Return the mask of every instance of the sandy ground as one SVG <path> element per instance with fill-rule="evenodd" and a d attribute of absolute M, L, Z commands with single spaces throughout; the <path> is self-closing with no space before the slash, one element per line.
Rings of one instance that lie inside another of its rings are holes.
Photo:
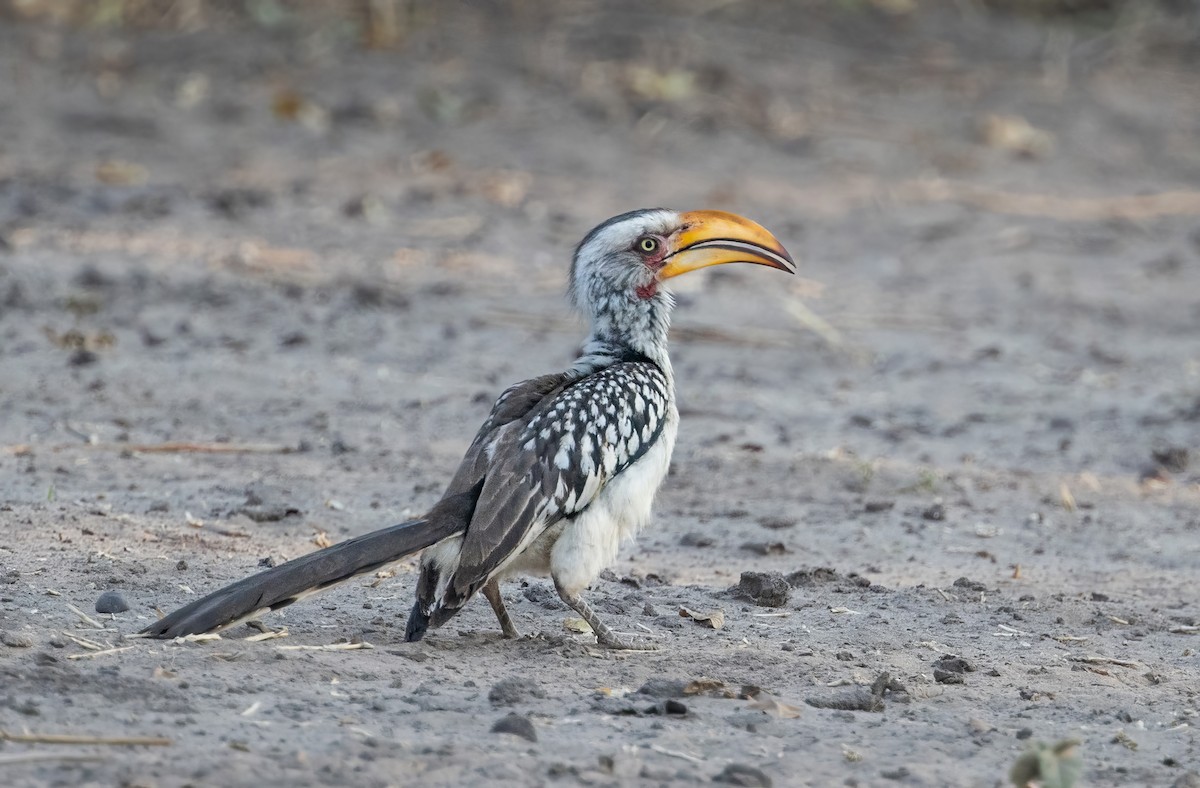
<path fill-rule="evenodd" d="M 1003 786 L 1010 765 L 1033 743 L 1076 739 L 1086 786 L 1197 786 L 1200 475 L 1188 461 L 1200 448 L 1200 101 L 1194 52 L 1140 48 L 1102 31 L 951 14 L 895 20 L 872 12 L 790 13 L 787 6 L 731 4 L 697 17 L 580 5 L 557 17 L 458 12 L 391 52 L 365 52 L 341 32 L 72 30 L 0 19 L 0 731 L 167 739 L 166 746 L 66 745 L 0 740 L 5 785 L 622 785 L 693 784 Z M 672 345 L 684 423 L 652 527 L 589 592 L 615 627 L 661 644 L 654 654 L 602 654 L 564 626 L 569 616 L 544 580 L 506 587 L 505 597 L 527 637 L 504 642 L 482 600 L 419 645 L 402 642 L 414 578 L 412 562 L 265 619 L 288 638 L 246 643 L 247 627 L 205 644 L 122 640 L 156 615 L 259 567 L 418 513 L 434 501 L 494 396 L 508 383 L 565 366 L 582 332 L 561 297 L 570 249 L 592 225 L 619 211 L 655 204 L 733 209 L 771 227 L 804 263 L 797 282 L 762 269 L 713 271 L 683 283 Z M 773 608 L 731 592 L 743 572 L 781 572 Z M 103 591 L 117 590 L 132 608 L 111 618 L 93 611 Z M 679 607 L 724 613 L 721 630 L 679 617 Z M 372 650 L 285 650 L 347 641 L 370 643 Z M 225 446 L 230 452 L 155 451 L 177 443 Z"/>

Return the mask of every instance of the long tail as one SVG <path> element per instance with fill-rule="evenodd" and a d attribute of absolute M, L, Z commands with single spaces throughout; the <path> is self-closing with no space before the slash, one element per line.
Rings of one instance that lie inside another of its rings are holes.
<path fill-rule="evenodd" d="M 443 499 L 422 519 L 410 521 L 368 533 L 292 560 L 234 583 L 174 611 L 141 631 L 142 636 L 165 639 L 214 631 L 286 606 L 305 597 L 390 564 L 464 530 L 470 521 L 479 492 L 478 487 L 468 492 Z"/>

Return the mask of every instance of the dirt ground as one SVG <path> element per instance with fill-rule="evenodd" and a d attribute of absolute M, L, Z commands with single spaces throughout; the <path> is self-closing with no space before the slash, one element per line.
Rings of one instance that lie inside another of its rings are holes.
<path fill-rule="evenodd" d="M 1135 25 L 983 15 L 971 4 L 895 17 L 862 5 L 715 4 L 706 11 L 581 3 L 446 10 L 389 50 L 365 50 L 344 25 L 211 25 L 197 30 L 75 26 L 0 16 L 0 771 L 4 785 L 664 785 L 668 784 L 998 786 L 1027 747 L 1076 739 L 1085 786 L 1199 786 L 1200 471 L 1200 49 L 1158 43 Z M 434 502 L 494 396 L 509 383 L 569 364 L 583 330 L 561 296 L 572 245 L 608 215 L 648 205 L 735 210 L 770 227 L 802 262 L 795 282 L 765 269 L 713 270 L 682 283 L 672 344 L 683 420 L 675 460 L 652 527 L 589 592 L 609 622 L 661 645 L 657 653 L 603 654 L 574 632 L 546 580 L 507 586 L 504 596 L 527 637 L 505 642 L 482 600 L 418 645 L 402 642 L 414 562 L 263 619 L 289 637 L 248 643 L 245 626 L 203 644 L 124 640 L 156 615 L 260 567 L 411 516 Z M 166 738 L 161 747 L 19 741 L 22 733 Z M 781 572 L 771 608 L 733 592 L 743 572 Z M 132 608 L 113 617 L 94 612 L 97 597 L 115 589 Z M 679 607 L 724 613 L 720 630 L 680 617 Z M 351 640 L 373 650 L 298 651 Z"/>

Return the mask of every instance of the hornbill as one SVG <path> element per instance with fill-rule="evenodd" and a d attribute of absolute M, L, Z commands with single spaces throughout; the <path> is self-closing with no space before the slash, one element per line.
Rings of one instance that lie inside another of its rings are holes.
<path fill-rule="evenodd" d="M 576 248 L 569 277 L 569 298 L 590 322 L 591 330 L 578 358 L 568 369 L 519 383 L 500 394 L 440 501 L 422 518 L 368 533 L 287 562 L 218 590 L 165 616 L 142 631 L 142 636 L 167 638 L 216 630 L 288 605 L 301 598 L 425 550 L 405 638 L 413 642 L 451 618 L 480 590 L 488 600 L 506 637 L 519 637 L 500 595 L 499 581 L 514 575 L 549 574 L 561 599 L 590 624 L 599 645 L 620 649 L 639 648 L 603 623 L 580 594 L 617 555 L 621 542 L 635 535 L 649 520 L 653 498 L 668 469 L 678 424 L 672 367 L 667 352 L 668 325 L 675 300 L 663 286 L 665 280 L 707 266 L 738 262 L 761 264 L 794 274 L 796 265 L 781 244 L 759 224 L 726 212 L 649 209 L 620 214 L 593 229 Z"/>

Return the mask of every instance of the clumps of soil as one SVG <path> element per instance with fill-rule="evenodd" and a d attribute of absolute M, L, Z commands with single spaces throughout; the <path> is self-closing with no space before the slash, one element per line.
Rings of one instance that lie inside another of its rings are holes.
<path fill-rule="evenodd" d="M 883 592 L 883 587 L 872 585 L 870 580 L 856 573 L 844 575 L 829 567 L 817 567 L 798 570 L 787 575 L 777 572 L 742 572 L 738 585 L 731 590 L 735 596 L 749 600 L 757 605 L 765 607 L 782 607 L 788 602 L 792 588 L 813 588 L 818 585 L 835 584 L 836 593 L 867 589 Z"/>
<path fill-rule="evenodd" d="M 533 699 L 541 699 L 546 697 L 545 690 L 535 682 L 528 679 L 515 677 L 502 680 L 493 685 L 488 694 L 489 701 L 495 706 L 510 706 Z"/>
<path fill-rule="evenodd" d="M 934 670 L 933 672 L 935 681 L 942 684 L 965 684 L 965 679 L 964 673 L 975 672 L 975 666 L 967 660 L 960 656 L 947 654 L 940 658 L 933 663 Z"/>
<path fill-rule="evenodd" d="M 910 702 L 911 698 L 906 687 L 886 672 L 882 672 L 869 687 L 857 687 L 826 695 L 807 697 L 805 702 L 810 706 L 843 711 L 859 711 L 879 713 L 885 710 L 885 699 L 903 703 Z"/>
<path fill-rule="evenodd" d="M 781 607 L 785 605 L 790 597 L 791 587 L 780 572 L 742 572 L 739 583 L 735 588 L 735 594 L 751 600 L 757 605 L 767 607 Z"/>

